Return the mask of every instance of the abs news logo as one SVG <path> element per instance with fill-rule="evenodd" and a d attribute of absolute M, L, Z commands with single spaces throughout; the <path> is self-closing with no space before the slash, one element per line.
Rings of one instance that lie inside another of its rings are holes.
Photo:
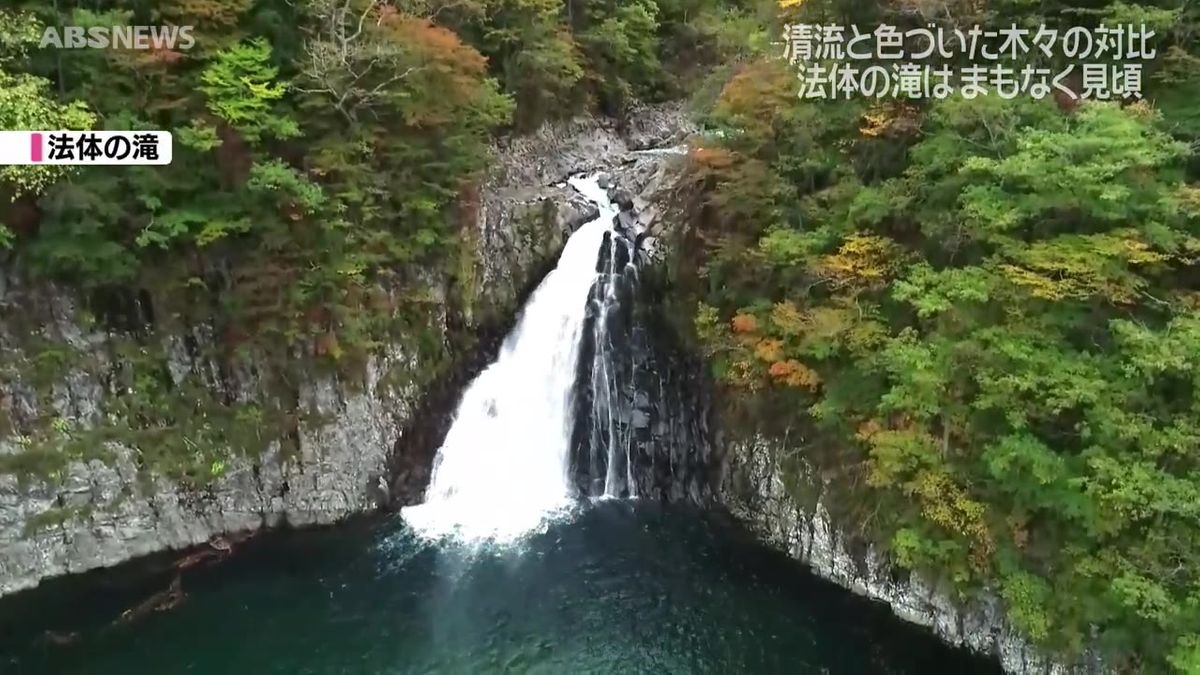
<path fill-rule="evenodd" d="M 193 27 L 168 25 L 160 26 L 138 25 L 140 26 L 99 26 L 85 27 L 81 26 L 47 27 L 43 33 L 39 44 L 40 48 L 53 47 L 64 49 L 105 49 L 109 48 L 142 50 L 173 49 L 187 50 L 194 46 Z"/>

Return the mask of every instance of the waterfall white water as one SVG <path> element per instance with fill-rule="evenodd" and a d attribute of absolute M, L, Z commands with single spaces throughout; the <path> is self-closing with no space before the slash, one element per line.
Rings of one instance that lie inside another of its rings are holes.
<path fill-rule="evenodd" d="M 469 385 L 460 402 L 453 423 L 438 454 L 424 504 L 403 509 L 403 518 L 419 532 L 431 536 L 453 535 L 468 540 L 512 540 L 538 527 L 551 515 L 570 506 L 572 493 L 568 475 L 569 451 L 573 417 L 571 398 L 590 290 L 596 278 L 598 251 L 617 211 L 594 177 L 569 179 L 570 185 L 598 206 L 601 214 L 569 236 L 556 267 L 531 295 L 514 330 L 507 337 L 496 360 Z"/>
<path fill-rule="evenodd" d="M 619 341 L 613 331 L 613 315 L 630 309 L 621 305 L 633 299 L 622 292 L 622 281 L 637 278 L 634 244 L 627 236 L 611 236 L 608 240 L 609 250 L 602 258 L 603 272 L 595 288 L 592 301 L 596 319 L 592 324 L 592 339 L 593 349 L 590 384 L 592 389 L 592 433 L 600 436 L 591 443 L 591 453 L 603 451 L 606 455 L 602 497 L 637 497 L 633 476 L 632 439 L 628 425 L 619 424 L 618 417 L 622 408 L 621 398 L 633 399 L 634 393 L 632 353 L 627 343 L 628 335 Z"/>

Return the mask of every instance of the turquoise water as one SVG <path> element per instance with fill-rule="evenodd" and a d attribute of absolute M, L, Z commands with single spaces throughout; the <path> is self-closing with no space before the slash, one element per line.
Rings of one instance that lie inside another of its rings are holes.
<path fill-rule="evenodd" d="M 888 610 L 821 581 L 784 556 L 752 542 L 740 530 L 699 512 L 607 501 L 514 547 L 480 551 L 419 543 L 398 519 L 359 522 L 329 530 L 275 533 L 244 543 L 222 563 L 185 572 L 181 582 L 187 598 L 177 607 L 125 623 L 112 623 L 123 611 L 171 583 L 170 559 L 161 557 L 110 571 L 66 579 L 0 602 L 0 674 L 111 675 L 191 673 L 217 674 L 532 673 L 995 673 L 997 665 L 948 648 L 927 633 L 895 619 Z M 51 637 L 74 634 L 65 645 Z"/>

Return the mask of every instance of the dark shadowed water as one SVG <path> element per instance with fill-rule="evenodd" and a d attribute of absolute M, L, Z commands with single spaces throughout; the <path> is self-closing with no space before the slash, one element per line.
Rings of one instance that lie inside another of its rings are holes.
<path fill-rule="evenodd" d="M 696 512 L 610 500 L 513 548 L 472 553 L 449 546 L 420 544 L 398 520 L 362 522 L 329 530 L 270 534 L 247 543 L 222 563 L 186 572 L 182 579 L 187 598 L 177 607 L 126 623 L 111 623 L 120 613 L 171 582 L 166 558 L 56 582 L 0 602 L 0 674 L 34 673 L 108 675 L 195 673 L 211 674 L 540 673 L 996 673 L 996 664 L 949 649 L 927 633 L 895 619 L 888 610 L 817 579 L 787 557 L 751 542 L 741 531 Z"/>

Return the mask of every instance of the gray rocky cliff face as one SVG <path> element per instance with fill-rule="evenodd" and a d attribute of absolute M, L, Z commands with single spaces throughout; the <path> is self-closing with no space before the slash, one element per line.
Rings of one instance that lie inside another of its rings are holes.
<path fill-rule="evenodd" d="M 529 182 L 550 182 L 542 193 L 546 200 L 559 191 L 573 191 L 561 181 L 574 173 L 598 173 L 598 184 L 620 210 L 603 242 L 597 264 L 598 279 L 589 298 L 574 392 L 574 422 L 571 445 L 571 476 L 580 495 L 646 498 L 706 504 L 713 499 L 721 460 L 712 430 L 713 411 L 706 365 L 684 349 L 662 310 L 671 283 L 659 241 L 669 234 L 675 221 L 667 217 L 673 191 L 686 157 L 684 141 L 694 131 L 680 107 L 643 108 L 623 129 L 612 125 L 569 131 L 549 130 L 543 141 L 559 149 L 549 164 L 528 147 L 529 138 L 509 149 L 514 174 Z M 590 160 L 598 152 L 603 153 L 603 161 Z M 574 229 L 563 226 L 564 237 Z"/>
<path fill-rule="evenodd" d="M 785 476 L 777 459 L 783 451 L 763 439 L 735 445 L 728 450 L 729 462 L 722 485 L 722 498 L 732 513 L 752 528 L 764 540 L 810 566 L 813 572 L 858 594 L 887 604 L 899 618 L 928 628 L 946 642 L 997 658 L 1007 673 L 1036 675 L 1104 672 L 1098 664 L 1068 666 L 1046 657 L 1008 626 L 1000 600 L 990 595 L 960 602 L 941 586 L 897 569 L 877 549 L 854 550 L 822 502 L 820 482 L 811 472 L 806 476 Z M 788 481 L 805 480 L 804 493 L 811 493 L 813 499 L 799 499 L 788 491 Z"/>
<path fill-rule="evenodd" d="M 645 248 L 644 210 L 639 211 L 618 177 L 612 179 L 610 190 L 625 207 L 615 218 L 614 230 L 606 236 L 596 268 L 600 271 L 588 304 L 574 392 L 575 417 L 572 437 L 571 472 L 579 493 L 592 496 L 639 497 L 672 502 L 711 503 L 720 473 L 720 452 L 713 433 L 712 387 L 705 362 L 687 351 L 663 309 L 670 286 L 664 266 L 655 264 L 655 250 Z M 655 188 L 670 181 L 649 180 L 644 183 L 638 197 L 653 202 Z"/>
<path fill-rule="evenodd" d="M 462 235 L 474 243 L 470 277 L 462 281 L 473 291 L 466 308 L 470 319 L 479 322 L 490 307 L 510 312 L 530 281 L 530 273 L 548 272 L 567 238 L 577 227 L 596 215 L 597 209 L 565 183 L 569 176 L 587 172 L 604 172 L 635 196 L 646 224 L 653 222 L 659 210 L 651 204 L 669 184 L 677 163 L 673 157 L 638 152 L 645 149 L 680 144 L 694 128 L 679 105 L 646 107 L 636 111 L 626 127 L 608 119 L 585 116 L 564 122 L 546 124 L 533 134 L 504 139 L 494 146 L 495 162 L 471 207 L 475 210 L 472 227 Z"/>
<path fill-rule="evenodd" d="M 33 328 L 37 339 L 57 351 L 28 349 L 29 335 L 17 335 L 13 324 L 0 320 L 2 411 L 12 428 L 0 441 L 0 525 L 0 595 L 33 586 L 42 579 L 116 564 L 140 555 L 201 544 L 217 536 L 249 532 L 266 526 L 327 524 L 376 507 L 382 497 L 379 487 L 399 424 L 415 406 L 416 388 L 392 383 L 396 376 L 420 364 L 397 348 L 372 355 L 360 381 L 351 386 L 332 373 L 310 372 L 294 384 L 294 407 L 308 418 L 282 434 L 264 430 L 246 444 L 248 453 L 219 460 L 203 485 L 184 485 L 159 473 L 145 454 L 155 451 L 154 439 L 141 443 L 106 438 L 99 430 L 114 428 L 113 401 L 140 393 L 115 387 L 124 364 L 114 353 L 122 335 L 88 326 L 70 293 L 59 288 L 20 289 L 10 282 L 0 299 L 1 315 L 33 319 L 37 307 L 50 307 L 49 317 Z M 207 380 L 215 396 L 251 411 L 270 398 L 256 369 L 245 367 L 214 377 L 217 362 L 187 353 L 181 336 L 166 336 L 161 343 L 162 364 L 175 387 L 192 378 Z M 74 355 L 48 382 L 35 382 L 38 361 L 53 353 Z M 30 420 L 52 421 L 33 433 L 20 433 Z M 189 438 L 173 439 L 186 448 Z"/>

